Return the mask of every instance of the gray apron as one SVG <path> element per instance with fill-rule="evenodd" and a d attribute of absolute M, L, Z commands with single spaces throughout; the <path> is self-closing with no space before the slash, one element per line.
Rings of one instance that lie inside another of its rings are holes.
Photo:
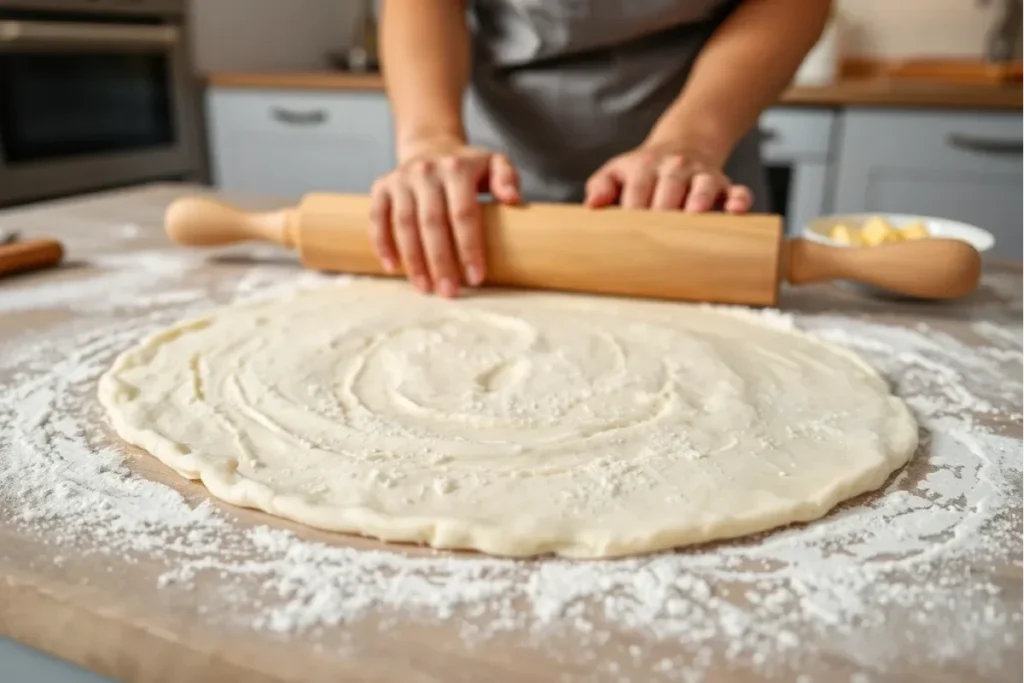
<path fill-rule="evenodd" d="M 470 143 L 505 152 L 520 173 L 523 196 L 530 201 L 580 202 L 588 176 L 611 158 L 641 144 L 658 119 L 680 93 L 698 52 L 736 0 L 469 0 L 469 16 L 473 38 L 473 73 L 463 112 Z M 724 172 L 735 182 L 751 187 L 757 212 L 767 210 L 767 188 L 756 131 L 751 131 L 735 148 Z"/>

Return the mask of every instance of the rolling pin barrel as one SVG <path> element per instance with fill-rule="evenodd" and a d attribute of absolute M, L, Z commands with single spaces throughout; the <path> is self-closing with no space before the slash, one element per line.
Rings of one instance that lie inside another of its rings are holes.
<path fill-rule="evenodd" d="M 770 215 L 739 216 L 609 208 L 597 210 L 576 206 L 549 204 L 510 206 L 487 204 L 482 209 L 488 284 L 604 294 L 749 305 L 776 305 L 781 280 L 799 284 L 847 279 L 881 287 L 896 293 L 920 298 L 947 299 L 962 297 L 974 290 L 980 279 L 981 257 L 973 247 L 963 241 L 932 239 L 862 248 L 835 247 L 795 238 L 784 243 L 781 217 Z M 207 198 L 188 198 L 174 203 L 167 212 L 167 232 L 177 243 L 202 246 L 220 245 L 249 240 L 263 240 L 298 249 L 303 264 L 312 269 L 371 275 L 386 275 L 372 245 L 369 228 L 370 202 L 369 197 L 337 194 L 310 194 L 296 207 L 260 214 L 249 214 Z"/>
<path fill-rule="evenodd" d="M 762 215 L 738 217 L 719 214 L 688 215 L 681 222 L 679 212 L 630 210 L 615 208 L 597 210 L 565 205 L 545 204 L 515 206 L 483 205 L 488 284 L 603 294 L 772 306 L 777 296 L 782 228 L 779 216 Z M 167 212 L 167 233 L 178 243 L 194 245 L 218 245 L 253 239 L 266 240 L 297 248 L 304 265 L 312 269 L 372 275 L 386 275 L 370 240 L 370 199 L 364 196 L 310 193 L 297 208 L 263 214 L 247 214 L 209 199 L 193 198 L 178 201 Z"/>

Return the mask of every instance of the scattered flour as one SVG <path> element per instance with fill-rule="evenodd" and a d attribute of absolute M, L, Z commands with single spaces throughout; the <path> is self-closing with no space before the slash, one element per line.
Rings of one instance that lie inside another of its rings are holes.
<path fill-rule="evenodd" d="M 296 286 L 325 286 L 345 280 L 269 266 L 240 268 L 197 289 L 195 256 L 168 252 L 140 252 L 99 260 L 87 279 L 0 288 L 0 315 L 49 310 L 62 312 L 65 320 L 0 342 L 0 515 L 47 540 L 55 563 L 70 564 L 77 553 L 101 553 L 128 564 L 145 557 L 164 566 L 156 588 L 198 592 L 205 577 L 217 576 L 222 608 L 202 615 L 292 637 L 316 638 L 319 632 L 372 617 L 387 622 L 454 620 L 468 648 L 514 630 L 556 659 L 593 664 L 608 680 L 700 680 L 721 661 L 790 680 L 822 659 L 840 657 L 861 667 L 849 680 L 872 681 L 895 665 L 952 663 L 979 676 L 1006 666 L 1021 648 L 1021 610 L 974 568 L 1009 561 L 1020 569 L 1022 441 L 996 435 L 996 428 L 1021 422 L 1021 351 L 1019 323 L 977 322 L 972 329 L 987 345 L 975 349 L 936 329 L 887 326 L 832 315 L 806 316 L 744 311 L 779 326 L 794 325 L 859 352 L 885 372 L 916 412 L 924 430 L 921 451 L 880 493 L 846 504 L 822 521 L 748 539 L 675 553 L 608 562 L 509 561 L 458 554 L 354 549 L 306 541 L 279 527 L 243 525 L 206 502 L 191 507 L 176 490 L 132 474 L 119 446 L 110 440 L 94 397 L 96 381 L 118 352 L 154 330 L 222 302 L 279 295 Z M 611 642 L 628 642 L 621 652 L 609 652 Z M 796 681 L 818 680 L 805 672 Z"/>

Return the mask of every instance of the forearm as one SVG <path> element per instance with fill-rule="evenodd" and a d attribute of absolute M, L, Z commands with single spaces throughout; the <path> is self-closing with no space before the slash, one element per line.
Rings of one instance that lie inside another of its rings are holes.
<path fill-rule="evenodd" d="M 720 165 L 724 164 L 734 146 L 756 123 L 762 111 L 773 104 L 789 84 L 804 58 L 817 41 L 828 19 L 830 0 L 744 0 L 721 25 L 709 40 L 696 60 L 682 93 L 656 124 L 647 142 L 654 146 L 693 147 Z"/>
<path fill-rule="evenodd" d="M 399 160 L 415 153 L 415 145 L 422 140 L 445 138 L 464 140 L 465 136 L 461 113 L 463 93 L 468 83 L 470 64 L 469 32 L 465 16 L 465 0 L 384 0 L 380 25 L 380 47 L 382 70 L 395 122 L 395 130 Z"/>

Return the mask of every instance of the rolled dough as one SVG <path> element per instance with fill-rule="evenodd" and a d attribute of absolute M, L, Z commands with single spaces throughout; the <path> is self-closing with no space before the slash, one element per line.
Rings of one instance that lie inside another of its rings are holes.
<path fill-rule="evenodd" d="M 878 488 L 916 450 L 917 428 L 911 413 L 874 370 L 850 353 L 800 333 L 760 324 L 754 315 L 699 306 L 543 293 L 488 291 L 455 302 L 422 296 L 400 282 L 364 281 L 300 292 L 284 300 L 236 305 L 156 334 L 121 355 L 100 381 L 99 396 L 118 434 L 191 479 L 200 479 L 215 497 L 327 530 L 510 556 L 552 553 L 581 559 L 620 556 L 744 535 L 822 516 L 842 500 Z"/>

